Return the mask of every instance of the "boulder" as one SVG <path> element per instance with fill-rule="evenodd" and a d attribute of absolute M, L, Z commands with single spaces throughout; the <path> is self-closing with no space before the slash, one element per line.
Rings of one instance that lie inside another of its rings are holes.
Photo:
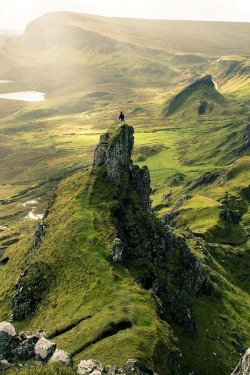
<path fill-rule="evenodd" d="M 68 367 L 72 367 L 73 366 L 73 362 L 71 356 L 69 354 L 62 350 L 56 349 L 53 354 L 49 361 L 50 362 L 58 362 Z"/>
<path fill-rule="evenodd" d="M 118 263 L 122 263 L 122 262 L 124 259 L 124 247 L 122 242 L 121 239 L 117 238 L 115 238 L 112 248 L 110 252 L 111 258 L 112 258 L 114 262 Z"/>
<path fill-rule="evenodd" d="M 6 370 L 11 367 L 11 364 L 6 360 L 0 360 L 0 372 Z"/>
<path fill-rule="evenodd" d="M 130 374 L 147 375 L 158 375 L 155 373 L 151 370 L 146 369 L 145 367 L 141 365 L 139 361 L 136 359 L 129 359 L 126 363 L 123 368 L 124 373 L 126 374 Z"/>
<path fill-rule="evenodd" d="M 15 329 L 13 325 L 10 323 L 4 321 L 0 323 L 0 359 L 5 357 L 9 351 L 11 342 L 13 339 L 17 334 Z"/>
<path fill-rule="evenodd" d="M 248 348 L 244 355 L 240 360 L 239 364 L 238 365 L 232 373 L 231 375 L 250 375 L 250 348 Z"/>
<path fill-rule="evenodd" d="M 77 373 L 81 375 L 87 375 L 91 374 L 92 375 L 101 375 L 103 370 L 103 367 L 101 363 L 95 360 L 91 359 L 87 360 L 81 360 L 77 367 Z"/>
<path fill-rule="evenodd" d="M 26 361 L 34 357 L 35 353 L 34 349 L 36 344 L 39 339 L 39 337 L 35 335 L 30 335 L 27 333 L 23 333 L 19 335 L 19 338 L 20 342 L 11 352 L 11 357 L 15 360 L 22 361 Z"/>
<path fill-rule="evenodd" d="M 56 348 L 56 344 L 50 341 L 43 337 L 41 338 L 40 338 L 36 344 L 34 349 L 35 351 L 35 355 L 37 359 L 37 360 L 44 361 L 44 362 L 49 360 L 53 354 Z"/>

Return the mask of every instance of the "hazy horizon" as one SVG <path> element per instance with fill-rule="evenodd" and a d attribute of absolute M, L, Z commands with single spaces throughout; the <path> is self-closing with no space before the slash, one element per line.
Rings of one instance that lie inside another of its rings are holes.
<path fill-rule="evenodd" d="M 106 0 L 105 3 L 101 0 L 88 0 L 84 1 L 78 0 L 34 0 L 31 4 L 30 0 L 25 0 L 21 2 L 18 0 L 0 0 L 0 30 L 24 30 L 27 24 L 36 18 L 46 13 L 57 11 L 67 11 L 81 13 L 85 13 L 99 16 L 150 19 L 178 20 L 209 21 L 236 22 L 250 22 L 250 5 L 248 0 L 211 0 L 210 2 L 202 0 L 176 0 L 174 2 L 167 0 L 127 0 L 123 3 L 119 3 L 114 0 Z"/>

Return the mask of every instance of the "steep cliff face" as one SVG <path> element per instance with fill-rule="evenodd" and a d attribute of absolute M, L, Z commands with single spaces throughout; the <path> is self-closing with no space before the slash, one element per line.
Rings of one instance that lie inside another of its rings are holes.
<path fill-rule="evenodd" d="M 122 182 L 127 178 L 132 168 L 131 155 L 134 142 L 134 129 L 130 126 L 124 125 L 113 133 L 106 133 L 100 137 L 100 142 L 97 147 L 95 151 L 94 160 L 94 164 L 96 166 L 105 164 L 106 168 L 107 177 L 108 181 L 118 187 L 121 186 Z"/>
<path fill-rule="evenodd" d="M 133 165 L 131 158 L 132 151 L 134 143 L 134 128 L 125 124 L 111 133 L 106 133 L 100 137 L 100 143 L 97 145 L 94 156 L 94 166 L 98 166 L 105 165 L 107 177 L 107 181 L 116 187 L 119 195 L 127 188 L 132 187 L 137 193 L 140 200 L 141 208 L 151 210 L 150 195 L 151 194 L 150 179 L 148 168 L 144 165 L 143 169 Z"/>
<path fill-rule="evenodd" d="M 222 314 L 229 310 L 224 300 L 228 298 L 228 283 L 221 275 L 221 270 L 216 260 L 218 250 L 189 229 L 179 232 L 169 225 L 165 219 L 159 220 L 152 210 L 150 200 L 150 179 L 147 167 L 134 166 L 131 160 L 133 130 L 125 125 L 113 133 L 102 137 L 95 153 L 95 167 L 102 168 L 103 178 L 114 186 L 114 196 L 116 203 L 111 210 L 116 230 L 115 237 L 110 253 L 112 259 L 126 267 L 137 281 L 143 288 L 152 292 L 152 296 L 156 304 L 158 315 L 167 322 L 171 324 L 179 340 L 179 345 L 183 355 L 183 373 L 187 374 L 191 372 L 206 374 L 214 373 L 219 375 L 230 371 L 228 356 L 230 352 L 232 367 L 233 361 L 239 354 L 239 350 L 234 348 L 242 347 L 244 326 L 238 332 L 237 340 L 233 336 L 236 316 L 234 312 L 230 320 Z M 209 76 L 207 85 L 213 87 Z M 224 340 L 225 345 L 217 344 Z M 221 322 L 218 328 L 218 317 Z M 126 166 L 126 171 L 122 168 Z"/>
<path fill-rule="evenodd" d="M 150 195 L 151 191 L 148 167 L 135 166 L 131 160 L 133 141 L 133 128 L 127 125 L 123 125 L 112 134 L 107 133 L 100 138 L 100 142 L 95 151 L 94 165 L 103 167 L 103 177 L 115 187 L 117 202 L 112 209 L 112 213 L 117 231 L 115 239 L 111 248 L 110 255 L 115 262 L 120 263 L 129 269 L 138 282 L 146 289 L 152 290 L 160 315 L 170 322 L 177 322 L 184 330 L 188 336 L 195 338 L 197 330 L 192 304 L 186 292 L 191 296 L 202 295 L 211 295 L 213 287 L 203 263 L 192 253 L 183 237 L 176 236 L 170 226 L 166 226 L 155 215 L 151 208 Z M 175 267 L 168 271 L 169 279 L 166 283 L 164 273 L 174 261 Z"/>

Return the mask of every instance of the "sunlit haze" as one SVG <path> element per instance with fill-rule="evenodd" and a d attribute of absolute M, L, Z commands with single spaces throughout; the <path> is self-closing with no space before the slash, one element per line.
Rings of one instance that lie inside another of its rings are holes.
<path fill-rule="evenodd" d="M 122 2 L 115 0 L 32 0 L 0 0 L 0 29 L 16 29 L 23 30 L 27 24 L 34 19 L 45 13 L 53 11 L 69 11 L 115 17 L 151 18 L 160 19 L 199 20 L 224 21 L 250 22 L 250 4 L 249 0 L 171 0 L 127 0 Z"/>

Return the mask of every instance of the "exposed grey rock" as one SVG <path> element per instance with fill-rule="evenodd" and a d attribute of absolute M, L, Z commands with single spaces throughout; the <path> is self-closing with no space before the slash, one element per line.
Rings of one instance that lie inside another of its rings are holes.
<path fill-rule="evenodd" d="M 241 359 L 239 363 L 235 369 L 232 373 L 231 375 L 250 375 L 250 348 L 248 348 L 244 355 Z"/>
<path fill-rule="evenodd" d="M 100 141 L 95 150 L 94 159 L 94 164 L 96 166 L 105 164 L 106 166 L 107 180 L 117 187 L 121 186 L 121 185 L 124 180 L 128 175 L 132 167 L 132 163 L 130 159 L 134 142 L 133 132 L 134 134 L 134 128 L 125 124 L 118 129 L 118 130 L 111 135 L 107 133 L 101 136 Z"/>
<path fill-rule="evenodd" d="M 37 226 L 35 232 L 34 241 L 33 239 L 32 248 L 34 249 L 38 247 L 40 245 L 45 234 L 45 226 L 43 222 L 39 222 Z"/>
<path fill-rule="evenodd" d="M 123 368 L 125 374 L 130 374 L 147 375 L 158 375 L 154 373 L 154 372 L 143 367 L 137 359 L 129 359 Z"/>
<path fill-rule="evenodd" d="M 27 333 L 20 333 L 22 334 L 18 335 L 18 339 L 20 340 L 19 344 L 11 351 L 11 358 L 15 360 L 22 361 L 26 361 L 34 357 L 35 355 L 34 347 L 39 339 L 39 337 L 35 335 L 31 335 Z"/>
<path fill-rule="evenodd" d="M 147 369 L 143 366 L 140 363 L 137 359 L 129 359 L 123 368 L 118 368 L 114 366 L 104 366 L 99 362 L 92 359 L 87 360 L 83 360 L 78 364 L 77 369 L 77 373 L 81 375 L 113 375 L 117 374 L 124 375 L 158 375 L 152 371 Z"/>
<path fill-rule="evenodd" d="M 32 312 L 36 309 L 37 304 L 41 301 L 43 294 L 49 287 L 50 283 L 50 279 L 53 275 L 53 271 L 49 265 L 45 263 L 41 262 L 37 262 L 24 269 L 17 280 L 15 286 L 16 290 L 13 296 L 12 301 L 12 321 L 20 321 L 24 319 Z"/>
<path fill-rule="evenodd" d="M 111 258 L 117 263 L 122 263 L 125 257 L 124 254 L 124 247 L 122 242 L 121 239 L 117 238 L 115 238 L 113 244 L 112 248 L 110 252 Z"/>
<path fill-rule="evenodd" d="M 73 366 L 73 362 L 71 356 L 69 354 L 62 350 L 58 349 L 56 349 L 53 354 L 51 358 L 50 357 L 49 362 L 58 362 L 62 364 L 63 364 L 68 367 L 72 367 Z"/>
<path fill-rule="evenodd" d="M 12 364 L 20 361 L 23 362 L 36 359 L 39 361 L 46 362 L 49 360 L 51 362 L 59 362 L 71 368 L 73 364 L 71 356 L 63 350 L 56 349 L 56 344 L 46 339 L 42 330 L 37 331 L 34 335 L 27 332 L 16 333 L 15 329 L 12 324 L 5 322 L 0 322 L 0 347 L 4 348 L 0 354 L 0 371 L 5 368 L 4 365 L 12 366 Z"/>
<path fill-rule="evenodd" d="M 11 367 L 11 365 L 7 360 L 3 359 L 4 360 L 0 360 L 0 372 L 6 370 Z"/>
<path fill-rule="evenodd" d="M 149 172 L 148 167 L 144 166 L 141 168 L 138 166 L 133 166 L 131 172 L 131 180 L 134 187 L 135 188 L 142 203 L 141 206 L 141 210 L 151 210 L 151 204 L 150 195 L 152 191 L 150 184 L 150 176 Z"/>
<path fill-rule="evenodd" d="M 95 375 L 101 375 L 103 370 L 103 367 L 101 363 L 95 360 L 91 359 L 87 360 L 81 360 L 77 367 L 77 373 L 81 375 L 90 375 L 88 374 Z"/>
<path fill-rule="evenodd" d="M 96 148 L 95 150 L 94 159 L 94 165 L 102 165 L 106 163 L 107 157 L 107 149 L 110 136 L 110 134 L 108 133 L 106 133 L 100 136 L 100 142 Z"/>
<path fill-rule="evenodd" d="M 50 341 L 43 337 L 40 339 L 39 339 L 35 346 L 34 351 L 35 349 L 35 355 L 37 359 L 38 360 L 43 361 L 47 361 L 50 359 L 54 352 L 56 348 L 56 344 Z"/>
<path fill-rule="evenodd" d="M 9 351 L 11 342 L 13 339 L 17 334 L 15 329 L 13 325 L 10 323 L 4 321 L 0 323 L 0 359 L 5 357 Z"/>

